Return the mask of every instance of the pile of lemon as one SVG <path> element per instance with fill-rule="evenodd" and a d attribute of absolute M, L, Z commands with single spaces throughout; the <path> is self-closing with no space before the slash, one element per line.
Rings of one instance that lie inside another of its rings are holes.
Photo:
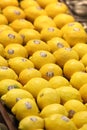
<path fill-rule="evenodd" d="M 87 33 L 84 28 L 82 24 L 76 21 L 74 17 L 70 13 L 68 8 L 64 3 L 57 0 L 4 0 L 0 0 L 0 97 L 8 108 L 12 113 L 18 121 L 18 130 L 87 130 Z"/>

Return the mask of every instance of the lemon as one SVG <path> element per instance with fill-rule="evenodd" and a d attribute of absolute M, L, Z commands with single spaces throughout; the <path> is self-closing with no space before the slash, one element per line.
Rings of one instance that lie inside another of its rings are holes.
<path fill-rule="evenodd" d="M 57 2 L 59 1 L 48 4 L 45 8 L 46 13 L 47 11 L 47 15 L 53 18 L 57 15 L 61 13 L 67 13 L 68 9 L 65 3 L 61 2 Z"/>
<path fill-rule="evenodd" d="M 40 118 L 42 117 L 31 115 L 33 116 L 28 116 L 23 119 L 19 122 L 19 124 L 18 128 L 21 130 L 27 130 L 31 129 L 32 130 L 37 130 L 45 128 L 44 127 L 44 119 Z"/>
<path fill-rule="evenodd" d="M 60 95 L 60 99 L 62 104 L 64 104 L 68 101 L 72 99 L 74 99 L 78 100 L 82 102 L 82 99 L 79 91 L 76 89 L 72 87 L 67 86 L 63 86 L 61 87 L 56 89 L 58 95 Z"/>
<path fill-rule="evenodd" d="M 3 24 L 8 24 L 8 21 L 6 17 L 2 14 L 0 14 L 0 25 Z"/>
<path fill-rule="evenodd" d="M 72 119 L 72 120 L 77 127 L 77 128 L 81 128 L 84 124 L 87 124 L 87 111 L 82 111 L 75 113 Z"/>
<path fill-rule="evenodd" d="M 52 88 L 42 88 L 44 89 L 40 90 L 37 96 L 37 103 L 39 107 L 41 110 L 45 107 L 49 105 L 49 104 L 60 103 L 60 96 L 58 95 L 57 94 L 56 90 Z"/>
<path fill-rule="evenodd" d="M 26 44 L 25 47 L 28 52 L 28 56 L 29 54 L 30 56 L 35 52 L 39 50 L 43 50 L 51 52 L 50 51 L 50 47 L 43 41 L 39 39 L 31 39 L 33 40 L 29 40 Z"/>
<path fill-rule="evenodd" d="M 0 27 L 0 33 L 5 30 L 13 30 L 11 27 L 5 24 L 1 24 Z"/>
<path fill-rule="evenodd" d="M 49 63 L 55 63 L 56 61 L 56 60 L 53 54 L 52 55 L 49 51 L 43 50 L 39 50 L 35 52 L 34 52 L 32 56 L 29 58 L 32 63 L 33 61 L 33 63 L 37 69 L 40 69 L 44 64 Z"/>
<path fill-rule="evenodd" d="M 38 107 L 36 103 L 33 99 L 28 98 L 24 98 L 20 100 L 12 107 L 11 112 L 12 110 L 12 112 L 15 116 L 18 121 L 19 121 L 26 117 L 27 116 L 35 115 L 39 115 L 39 111 Z M 21 106 L 21 107 L 20 108 L 20 106 Z"/>
<path fill-rule="evenodd" d="M 19 88 L 23 88 L 23 85 L 19 82 L 14 79 L 4 79 L 0 81 L 0 97 L 8 92 L 9 90 Z"/>
<path fill-rule="evenodd" d="M 39 72 L 40 71 L 42 76 L 44 79 L 49 80 L 54 76 L 61 76 L 62 74 L 62 69 L 60 68 L 61 67 L 56 64 L 52 63 L 49 63 L 44 65 L 40 68 Z"/>
<path fill-rule="evenodd" d="M 85 124 L 78 130 L 86 130 L 87 128 L 87 124 Z"/>
<path fill-rule="evenodd" d="M 87 51 L 87 44 L 85 43 L 81 43 L 81 42 L 77 44 L 72 47 L 73 51 L 74 49 L 78 54 L 80 59 L 87 53 L 86 49 Z"/>
<path fill-rule="evenodd" d="M 61 29 L 63 26 L 67 24 L 75 21 L 75 19 L 72 15 L 65 13 L 61 13 L 57 15 L 56 15 L 53 20 L 55 21 L 53 22 L 55 22 L 57 27 Z"/>
<path fill-rule="evenodd" d="M 37 2 L 40 6 L 44 8 L 51 3 L 56 2 L 58 1 L 56 0 L 46 0 L 48 1 L 41 0 L 37 0 Z"/>
<path fill-rule="evenodd" d="M 1 43 L 0 46 L 0 54 L 3 58 L 5 56 L 5 52 L 4 47 Z"/>
<path fill-rule="evenodd" d="M 28 0 L 30 1 L 25 0 L 21 0 L 23 1 L 20 1 L 20 7 L 23 9 L 25 9 L 32 6 L 38 6 L 40 5 L 36 2 L 38 1 L 32 0 Z"/>
<path fill-rule="evenodd" d="M 50 16 L 45 15 L 41 15 L 37 17 L 34 21 L 34 23 L 35 29 L 39 31 L 40 32 L 43 28 L 48 27 L 56 27 L 56 25 L 52 18 L 48 17 Z"/>
<path fill-rule="evenodd" d="M 22 38 L 18 33 L 14 31 L 9 29 L 8 31 L 7 29 L 3 31 L 0 33 L 0 42 L 5 48 L 8 44 L 13 43 L 17 43 L 22 44 L 23 43 L 23 39 Z"/>
<path fill-rule="evenodd" d="M 46 118 L 45 119 L 45 128 L 48 130 L 59 130 L 57 129 L 62 130 L 77 130 L 77 129 L 74 123 L 72 122 L 74 121 L 72 121 L 66 116 L 62 114 L 54 114 Z"/>
<path fill-rule="evenodd" d="M 49 82 L 43 78 L 39 77 L 35 77 L 31 79 L 24 85 L 24 87 L 23 88 L 28 91 L 36 98 L 38 94 L 40 91 L 41 90 L 44 88 L 49 88 L 50 86 Z"/>
<path fill-rule="evenodd" d="M 84 65 L 85 66 L 87 66 L 87 53 L 85 54 L 84 54 L 80 60 Z"/>
<path fill-rule="evenodd" d="M 8 66 L 8 63 L 6 59 L 0 55 L 0 66 Z"/>
<path fill-rule="evenodd" d="M 10 5 L 10 6 L 5 7 L 2 11 L 3 15 L 6 16 L 7 19 L 9 23 L 10 23 L 15 20 L 18 19 L 20 19 L 25 18 L 25 14 L 23 10 L 19 7 Z"/>
<path fill-rule="evenodd" d="M 74 59 L 79 60 L 79 56 L 77 52 L 71 48 L 69 47 L 62 47 L 64 48 L 59 48 L 61 49 L 57 50 L 52 54 L 55 56 L 57 64 L 61 67 L 63 68 L 65 63 L 69 60 L 72 59 Z"/>
<path fill-rule="evenodd" d="M 71 78 L 72 74 L 78 71 L 82 71 L 85 72 L 85 67 L 83 63 L 82 64 L 79 60 L 73 59 L 68 60 L 64 65 L 63 70 L 63 72 L 65 77 L 69 79 Z"/>
<path fill-rule="evenodd" d="M 51 87 L 55 89 L 63 86 L 70 86 L 70 83 L 69 82 L 65 77 L 61 76 L 53 76 L 49 81 Z"/>
<path fill-rule="evenodd" d="M 27 91 L 22 89 L 16 88 L 17 89 L 12 89 L 2 96 L 1 97 L 1 98 L 4 102 L 7 107 L 11 109 L 16 103 L 18 101 L 24 98 L 29 98 L 34 99 L 32 95 L 30 95 L 32 94 Z"/>
<path fill-rule="evenodd" d="M 35 29 L 31 29 L 27 27 L 28 28 L 21 29 L 19 32 L 19 33 L 23 38 L 23 44 L 26 45 L 29 40 L 38 39 L 38 40 L 41 39 L 40 33 L 36 30 Z"/>
<path fill-rule="evenodd" d="M 18 6 L 19 5 L 17 0 L 0 0 L 0 8 L 2 9 L 6 7 L 11 5 L 16 6 Z"/>
<path fill-rule="evenodd" d="M 11 69 L 12 68 L 18 75 L 23 69 L 28 68 L 34 68 L 34 64 L 28 59 L 23 57 L 15 57 L 10 59 L 9 58 L 8 63 Z"/>
<path fill-rule="evenodd" d="M 85 105 L 80 101 L 75 99 L 72 99 L 68 101 L 64 104 L 64 106 L 68 113 L 68 117 L 71 118 L 72 118 L 75 113 L 81 111 L 86 111 L 87 109 Z"/>
<path fill-rule="evenodd" d="M 87 73 L 86 72 L 78 71 L 79 72 L 75 72 L 71 77 L 70 82 L 72 86 L 79 90 L 82 86 L 83 85 L 87 83 Z M 82 80 L 83 79 L 85 80 Z"/>
<path fill-rule="evenodd" d="M 62 114 L 66 116 L 68 116 L 68 113 L 63 105 L 56 103 L 52 104 L 46 106 L 41 110 L 40 115 L 42 118 L 45 118 L 50 116 L 54 114 Z"/>
<path fill-rule="evenodd" d="M 10 44 L 12 43 L 8 44 L 5 48 L 5 55 L 6 59 L 8 59 L 16 57 L 23 57 L 27 58 L 28 57 L 28 53 L 25 47 L 20 44 L 16 43 L 14 43 Z M 21 51 L 20 52 L 20 50 L 21 50 Z"/>
<path fill-rule="evenodd" d="M 62 31 L 56 27 L 44 27 L 41 31 L 41 38 L 42 40 L 47 42 L 49 40 L 55 37 L 62 37 Z"/>
<path fill-rule="evenodd" d="M 47 41 L 47 45 L 48 44 L 50 48 L 52 53 L 61 48 L 66 47 L 70 47 L 68 43 L 62 38 L 58 37 L 55 37 L 51 38 L 51 39 Z"/>
<path fill-rule="evenodd" d="M 16 75 L 15 71 L 10 68 L 6 66 L 0 66 L 0 81 L 7 78 L 17 80 L 18 78 L 17 73 Z"/>
<path fill-rule="evenodd" d="M 25 19 L 17 19 L 13 21 L 8 25 L 12 28 L 13 28 L 14 31 L 18 32 L 22 29 L 28 28 L 26 29 L 30 28 L 28 29 L 34 29 L 34 27 L 32 23 Z"/>
<path fill-rule="evenodd" d="M 22 83 L 24 85 L 31 79 L 35 77 L 42 77 L 42 75 L 40 71 L 34 68 L 27 68 L 25 69 L 20 72 L 18 80 L 21 82 L 19 83 Z"/>
<path fill-rule="evenodd" d="M 24 10 L 26 18 L 27 19 L 32 22 L 34 22 L 34 21 L 38 16 L 42 15 L 46 15 L 47 14 L 45 10 L 39 6 L 35 5 L 31 6 L 25 9 Z"/>

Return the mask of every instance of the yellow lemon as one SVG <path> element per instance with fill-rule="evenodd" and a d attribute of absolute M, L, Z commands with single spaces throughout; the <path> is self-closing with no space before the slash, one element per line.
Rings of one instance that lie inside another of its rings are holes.
<path fill-rule="evenodd" d="M 32 56 L 29 58 L 33 63 L 37 69 L 40 69 L 44 64 L 49 63 L 55 63 L 56 61 L 56 60 L 53 54 L 52 55 L 49 51 L 43 50 L 39 50 L 35 52 L 34 52 Z"/>
<path fill-rule="evenodd" d="M 67 13 L 68 9 L 65 3 L 61 2 L 55 2 L 48 4 L 45 8 L 46 13 L 47 11 L 47 15 L 53 18 L 57 15 L 61 13 Z"/>
<path fill-rule="evenodd" d="M 57 27 L 61 29 L 63 26 L 67 24 L 75 21 L 75 19 L 72 15 L 65 13 L 61 13 L 57 15 L 56 15 L 53 20 L 55 21 L 53 22 L 55 22 Z"/>
<path fill-rule="evenodd" d="M 52 88 L 44 88 L 41 90 L 40 91 L 37 96 L 37 102 L 38 106 L 41 110 L 45 107 L 49 105 L 49 104 L 60 103 L 60 96 L 58 95 L 57 94 L 56 90 Z"/>
<path fill-rule="evenodd" d="M 63 71 L 65 77 L 69 79 L 71 78 L 72 74 L 78 71 L 82 71 L 85 72 L 85 67 L 83 63 L 78 60 L 74 59 L 71 59 L 69 60 L 64 64 Z"/>
<path fill-rule="evenodd" d="M 77 52 L 71 48 L 69 47 L 62 47 L 64 48 L 59 48 L 61 49 L 57 50 L 52 54 L 55 56 L 57 64 L 61 67 L 63 68 L 65 63 L 69 60 L 72 59 L 74 59 L 79 60 L 79 56 Z"/>
<path fill-rule="evenodd" d="M 56 89 L 58 95 L 60 95 L 61 103 L 63 104 L 72 99 L 76 99 L 77 100 L 82 101 L 82 99 L 79 91 L 76 89 L 72 87 L 67 86 L 63 86 L 61 87 Z"/>
<path fill-rule="evenodd" d="M 8 21 L 6 17 L 2 14 L 0 14 L 0 25 L 3 24 L 8 24 Z"/>
<path fill-rule="evenodd" d="M 42 40 L 47 42 L 49 40 L 55 37 L 62 37 L 62 31 L 56 27 L 44 27 L 41 31 L 41 38 Z"/>
<path fill-rule="evenodd" d="M 49 82 L 43 78 L 39 77 L 35 77 L 31 79 L 24 85 L 24 87 L 23 88 L 28 91 L 36 98 L 38 94 L 40 91 L 41 90 L 44 88 L 49 88 L 50 86 Z"/>
<path fill-rule="evenodd" d="M 52 104 L 46 106 L 41 110 L 40 115 L 42 118 L 45 118 L 50 116 L 54 114 L 62 114 L 66 116 L 68 116 L 68 113 L 63 105 L 56 103 Z"/>
<path fill-rule="evenodd" d="M 29 98 L 24 98 L 20 100 L 12 107 L 11 112 L 12 110 L 12 112 L 15 116 L 18 121 L 19 121 L 26 117 L 27 116 L 35 115 L 39 115 L 39 109 L 36 103 L 33 99 Z M 21 106 L 21 107 L 20 108 L 20 106 Z"/>
<path fill-rule="evenodd" d="M 6 59 L 0 55 L 0 66 L 8 66 L 8 63 Z"/>
<path fill-rule="evenodd" d="M 23 38 L 23 44 L 26 45 L 29 40 L 38 39 L 38 40 L 41 39 L 40 33 L 36 30 L 35 29 L 31 29 L 27 27 L 28 28 L 21 29 L 19 32 L 19 33 Z"/>
<path fill-rule="evenodd" d="M 6 7 L 11 5 L 16 6 L 18 6 L 19 5 L 17 0 L 0 0 L 0 8 L 2 9 Z"/>
<path fill-rule="evenodd" d="M 20 72 L 18 80 L 21 82 L 19 83 L 22 83 L 24 85 L 31 79 L 35 77 L 42 77 L 42 75 L 40 71 L 34 68 L 27 68 L 25 69 Z"/>
<path fill-rule="evenodd" d="M 0 54 L 3 58 L 5 56 L 5 52 L 4 47 L 1 43 L 0 46 Z"/>
<path fill-rule="evenodd" d="M 7 30 L 7 29 L 3 31 L 0 33 L 0 42 L 5 48 L 8 44 L 13 43 L 17 43 L 22 44 L 23 42 L 23 40 L 21 36 L 16 32 L 12 30 Z"/>
<path fill-rule="evenodd" d="M 56 64 L 52 63 L 49 63 L 44 65 L 40 68 L 39 72 L 40 71 L 43 78 L 47 80 L 49 80 L 54 76 L 58 76 L 62 75 L 62 69 L 60 68 L 61 67 Z"/>
<path fill-rule="evenodd" d="M 6 66 L 0 66 L 0 81 L 7 78 L 9 79 L 13 79 L 17 80 L 18 78 L 18 77 L 14 70 Z"/>
<path fill-rule="evenodd" d="M 80 60 L 84 65 L 85 66 L 87 66 L 87 53 L 85 54 L 84 54 Z"/>
<path fill-rule="evenodd" d="M 0 27 L 0 33 L 5 30 L 13 30 L 10 26 L 5 24 L 1 24 Z"/>
<path fill-rule="evenodd" d="M 34 21 L 34 23 L 35 29 L 39 31 L 39 32 L 45 27 L 56 27 L 56 25 L 52 18 L 48 17 L 50 16 L 45 15 L 41 15 L 37 17 Z"/>
<path fill-rule="evenodd" d="M 63 86 L 69 86 L 71 84 L 69 82 L 65 77 L 61 76 L 53 76 L 49 81 L 51 87 L 55 89 Z"/>
<path fill-rule="evenodd" d="M 23 87 L 22 84 L 14 79 L 4 79 L 0 81 L 0 97 L 8 92 L 9 90 L 18 88 L 22 88 Z"/>
<path fill-rule="evenodd" d="M 32 115 L 33 116 L 28 116 L 23 119 L 19 122 L 18 128 L 21 130 L 30 130 L 28 129 L 33 130 L 37 130 L 45 128 L 44 127 L 44 119 L 42 119 L 42 118 L 38 116 Z"/>
<path fill-rule="evenodd" d="M 50 47 L 46 44 L 47 43 L 39 39 L 31 39 L 33 40 L 29 40 L 26 44 L 25 47 L 28 52 L 28 56 L 29 54 L 30 56 L 35 52 L 39 50 L 45 50 L 50 52 Z"/>
<path fill-rule="evenodd" d="M 66 47 L 70 47 L 68 43 L 62 38 L 58 37 L 55 37 L 51 38 L 51 39 L 47 41 L 47 45 L 48 44 L 50 48 L 52 53 L 61 48 Z"/>
<path fill-rule="evenodd" d="M 75 72 L 71 77 L 70 82 L 73 87 L 79 90 L 82 86 L 83 85 L 87 83 L 87 73 L 86 72 L 78 71 L 79 72 Z M 82 81 L 82 79 L 83 79 L 83 80 Z"/>
<path fill-rule="evenodd" d="M 82 111 L 75 113 L 72 119 L 72 120 L 77 127 L 77 128 L 81 128 L 84 124 L 87 124 L 87 111 Z"/>
<path fill-rule="evenodd" d="M 34 64 L 28 59 L 23 57 L 15 57 L 10 59 L 9 58 L 8 63 L 11 69 L 12 68 L 18 75 L 23 69 L 28 68 L 34 68 Z"/>
<path fill-rule="evenodd" d="M 86 130 L 87 128 L 87 123 L 83 125 L 79 130 Z"/>
<path fill-rule="evenodd" d="M 25 9 L 24 10 L 26 18 L 27 19 L 32 22 L 34 22 L 34 21 L 38 16 L 42 15 L 46 15 L 47 14 L 45 10 L 39 6 L 35 5 L 31 6 Z"/>
<path fill-rule="evenodd" d="M 9 23 L 17 19 L 20 19 L 25 18 L 25 14 L 23 10 L 19 7 L 15 6 L 8 6 L 6 7 L 2 10 L 4 17 L 5 15 Z"/>
<path fill-rule="evenodd" d="M 8 25 L 12 28 L 13 28 L 14 31 L 18 32 L 22 29 L 28 28 L 26 29 L 30 28 L 28 29 L 34 29 L 34 27 L 32 23 L 25 19 L 17 19 L 13 21 Z"/>
<path fill-rule="evenodd" d="M 12 89 L 2 96 L 1 97 L 1 98 L 4 102 L 7 107 L 11 109 L 16 103 L 18 101 L 24 98 L 29 98 L 34 99 L 32 95 L 30 95 L 32 94 L 27 91 L 22 89 L 15 88 L 17 89 Z"/>
<path fill-rule="evenodd" d="M 87 51 L 87 44 L 85 43 L 81 43 L 81 42 L 77 44 L 72 47 L 73 51 L 74 49 L 78 54 L 80 59 L 87 53 L 86 49 Z"/>
<path fill-rule="evenodd" d="M 72 99 L 68 101 L 64 104 L 64 106 L 68 113 L 68 117 L 71 118 L 72 118 L 75 113 L 81 111 L 86 111 L 87 109 L 85 105 L 80 101 L 75 99 Z"/>
<path fill-rule="evenodd" d="M 10 44 L 5 47 L 5 55 L 6 59 L 14 58 L 15 57 L 20 57 L 18 56 L 22 57 L 26 57 L 24 58 L 28 57 L 28 53 L 25 47 L 17 43 L 12 43 L 14 44 Z M 21 50 L 21 51 L 20 52 L 20 50 Z"/>
<path fill-rule="evenodd" d="M 76 126 L 75 125 L 72 120 L 71 120 L 66 116 L 62 114 L 54 114 L 46 118 L 45 119 L 45 128 L 48 130 L 59 130 L 57 129 L 62 130 L 77 130 Z"/>

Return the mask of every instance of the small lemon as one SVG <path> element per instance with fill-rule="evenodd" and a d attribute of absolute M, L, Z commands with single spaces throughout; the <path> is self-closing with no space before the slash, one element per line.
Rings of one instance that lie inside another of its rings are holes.
<path fill-rule="evenodd" d="M 51 38 L 51 39 L 47 41 L 47 45 L 48 44 L 50 48 L 52 53 L 61 48 L 66 47 L 70 47 L 68 43 L 62 38 L 58 37 L 55 37 Z"/>
<path fill-rule="evenodd" d="M 0 14 L 0 25 L 3 24 L 8 24 L 8 21 L 6 17 L 2 14 Z"/>
<path fill-rule="evenodd" d="M 49 104 L 60 103 L 60 97 L 57 93 L 55 89 L 51 88 L 44 88 L 41 90 L 40 91 L 37 96 L 37 103 L 39 107 L 41 110 L 45 107 L 49 105 Z"/>
<path fill-rule="evenodd" d="M 42 119 L 42 118 L 38 116 L 32 115 L 33 116 L 28 116 L 23 119 L 19 122 L 19 124 L 18 128 L 21 130 L 30 130 L 28 129 L 33 130 L 37 130 L 41 129 L 42 130 L 44 127 L 44 119 Z"/>
<path fill-rule="evenodd" d="M 18 121 L 19 121 L 26 117 L 26 116 L 39 115 L 39 111 L 38 107 L 36 103 L 33 99 L 28 98 L 24 98 L 20 100 L 12 107 L 11 112 L 12 110 L 12 112 L 15 116 Z M 20 106 L 21 106 L 21 107 L 20 108 Z"/>
<path fill-rule="evenodd" d="M 5 24 L 1 24 L 0 27 L 0 33 L 5 30 L 13 30 L 10 26 Z"/>
<path fill-rule="evenodd" d="M 1 43 L 0 46 L 0 54 L 3 58 L 5 56 L 5 52 L 4 47 Z"/>
<path fill-rule="evenodd" d="M 51 52 L 50 51 L 50 47 L 46 44 L 47 43 L 39 39 L 31 39 L 33 40 L 29 40 L 26 44 L 25 47 L 28 53 L 29 56 L 30 54 L 30 56 L 35 52 L 39 50 L 43 50 Z"/>
<path fill-rule="evenodd" d="M 87 53 L 85 54 L 84 54 L 80 60 L 84 65 L 85 66 L 87 66 Z"/>
<path fill-rule="evenodd" d="M 40 115 L 42 118 L 45 118 L 50 116 L 54 114 L 62 114 L 66 116 L 68 116 L 68 113 L 63 105 L 56 103 L 52 104 L 46 106 L 41 110 Z"/>
<path fill-rule="evenodd" d="M 14 79 L 4 79 L 0 81 L 0 97 L 8 92 L 9 90 L 19 88 L 23 88 L 23 85 L 19 82 Z"/>
<path fill-rule="evenodd" d="M 42 75 L 40 71 L 34 68 L 27 68 L 25 69 L 20 72 L 18 80 L 21 82 L 19 83 L 22 83 L 24 85 L 31 79 L 35 77 L 42 77 Z"/>
<path fill-rule="evenodd" d="M 86 72 L 78 71 L 79 72 L 75 72 L 71 77 L 70 82 L 73 87 L 79 90 L 82 86 L 83 85 L 87 83 L 87 73 Z M 83 79 L 83 80 L 82 81 L 82 79 Z"/>
<path fill-rule="evenodd" d="M 5 48 L 5 58 L 8 59 L 16 57 L 23 57 L 27 58 L 28 57 L 28 53 L 25 47 L 20 44 L 16 43 L 14 43 L 10 44 L 12 43 L 8 44 Z M 20 52 L 20 50 L 21 50 L 21 51 Z"/>
<path fill-rule="evenodd" d="M 49 63 L 55 63 L 56 61 L 56 60 L 53 54 L 52 55 L 49 51 L 43 50 L 39 50 L 35 52 L 34 52 L 32 56 L 29 58 L 32 63 L 33 61 L 33 63 L 37 69 L 40 69 L 44 64 Z"/>
<path fill-rule="evenodd" d="M 11 69 L 12 68 L 18 75 L 23 69 L 28 68 L 34 68 L 34 64 L 28 59 L 23 57 L 15 57 L 10 59 L 9 58 L 8 63 Z"/>
<path fill-rule="evenodd" d="M 6 59 L 0 55 L 0 66 L 8 66 L 8 63 Z"/>
<path fill-rule="evenodd" d="M 30 95 L 32 94 L 27 91 L 22 89 L 16 88 L 17 89 L 12 89 L 2 96 L 1 97 L 1 98 L 4 102 L 7 107 L 11 109 L 17 102 L 18 101 L 24 98 L 29 98 L 34 99 L 32 95 Z"/>
<path fill-rule="evenodd" d="M 68 80 L 69 79 L 64 78 L 66 77 L 60 76 L 53 76 L 49 81 L 51 87 L 55 89 L 63 86 L 69 86 L 70 84 Z"/>
<path fill-rule="evenodd" d="M 44 65 L 40 68 L 39 72 L 40 71 L 42 76 L 44 79 L 49 80 L 54 76 L 61 76 L 62 74 L 62 69 L 60 68 L 61 67 L 56 64 L 52 63 L 49 63 Z"/>
<path fill-rule="evenodd" d="M 31 79 L 24 85 L 24 87 L 23 88 L 28 91 L 36 98 L 38 94 L 40 91 L 41 90 L 44 88 L 49 88 L 50 86 L 49 82 L 43 78 L 39 77 L 35 77 Z"/>

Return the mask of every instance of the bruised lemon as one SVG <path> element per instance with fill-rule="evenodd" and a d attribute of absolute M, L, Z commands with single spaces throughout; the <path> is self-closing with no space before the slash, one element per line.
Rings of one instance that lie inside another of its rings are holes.
<path fill-rule="evenodd" d="M 6 17 L 2 14 L 0 14 L 0 25 L 3 24 L 8 24 L 8 21 Z"/>
<path fill-rule="evenodd" d="M 56 60 L 53 54 L 52 55 L 49 51 L 43 50 L 39 50 L 35 52 L 34 52 L 32 56 L 29 58 L 32 63 L 33 61 L 33 63 L 37 69 L 40 69 L 44 64 L 49 63 L 55 63 L 56 61 Z"/>
<path fill-rule="evenodd" d="M 24 85 L 31 79 L 35 77 L 42 77 L 41 72 L 38 70 L 34 68 L 27 68 L 25 69 L 20 72 L 18 80 L 21 82 L 19 83 L 22 83 Z"/>
<path fill-rule="evenodd" d="M 24 85 L 24 87 L 23 88 L 31 93 L 33 96 L 34 97 L 36 98 L 38 94 L 40 91 L 41 90 L 44 88 L 49 88 L 50 86 L 49 82 L 45 79 L 41 77 L 35 77 L 31 79 Z M 36 90 L 37 90 L 37 91 L 36 92 Z"/>
<path fill-rule="evenodd" d="M 26 116 L 39 115 L 39 109 L 36 103 L 33 99 L 28 98 L 24 98 L 20 100 L 12 107 L 11 112 L 12 110 L 12 112 L 15 116 L 18 121 L 19 121 L 26 117 Z M 21 106 L 21 107 L 20 108 L 20 106 Z"/>
<path fill-rule="evenodd" d="M 40 71 L 43 78 L 47 80 L 50 80 L 53 76 L 57 76 L 62 75 L 62 69 L 60 68 L 61 67 L 56 64 L 52 63 L 49 63 L 44 65 L 40 68 L 39 72 Z"/>
<path fill-rule="evenodd" d="M 35 52 L 39 50 L 43 50 L 51 52 L 50 51 L 50 47 L 46 44 L 47 43 L 39 39 L 31 39 L 33 40 L 29 40 L 26 44 L 25 47 L 28 53 L 29 56 L 30 54 L 30 56 Z"/>
<path fill-rule="evenodd" d="M 26 57 L 24 58 L 28 57 L 28 53 L 25 47 L 17 43 L 13 43 L 15 44 L 10 44 L 5 47 L 5 55 L 6 59 L 14 58 L 15 57 L 20 57 L 18 56 L 22 57 Z M 21 51 L 20 52 L 20 50 L 21 50 Z"/>
<path fill-rule="evenodd" d="M 14 79 L 4 79 L 0 81 L 0 97 L 8 92 L 9 90 L 19 88 L 19 89 L 23 87 L 23 85 L 21 83 Z"/>
<path fill-rule="evenodd" d="M 19 124 L 18 128 L 21 130 L 30 130 L 28 129 L 35 130 L 40 130 L 41 129 L 42 130 L 44 127 L 44 119 L 42 119 L 42 118 L 38 116 L 32 115 L 33 116 L 28 116 L 23 119 L 19 122 Z"/>
<path fill-rule="evenodd" d="M 40 109 L 42 110 L 42 109 L 50 104 L 56 103 L 60 103 L 60 97 L 57 93 L 55 89 L 51 88 L 44 88 L 41 90 L 40 91 L 37 96 L 37 103 Z"/>
<path fill-rule="evenodd" d="M 15 88 L 17 89 L 12 89 L 2 96 L 1 97 L 1 98 L 4 102 L 7 107 L 11 109 L 16 103 L 18 101 L 24 98 L 29 98 L 34 99 L 32 95 L 30 95 L 32 94 L 27 91 L 22 89 Z"/>
<path fill-rule="evenodd" d="M 13 57 L 15 58 L 10 58 L 8 61 L 8 63 L 11 69 L 12 68 L 18 75 L 23 69 L 28 68 L 34 68 L 34 64 L 28 59 L 23 57 Z"/>
<path fill-rule="evenodd" d="M 6 59 L 0 55 L 0 66 L 8 66 L 8 63 Z"/>

